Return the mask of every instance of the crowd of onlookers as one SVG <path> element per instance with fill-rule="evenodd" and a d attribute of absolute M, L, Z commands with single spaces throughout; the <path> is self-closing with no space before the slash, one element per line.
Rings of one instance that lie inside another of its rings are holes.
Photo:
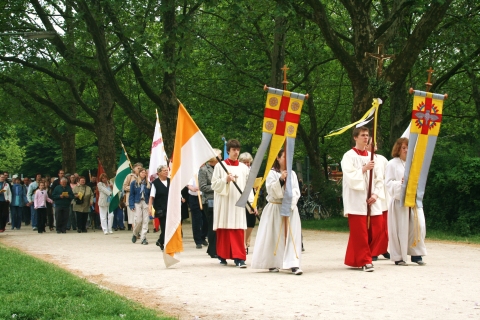
<path fill-rule="evenodd" d="M 94 206 L 97 201 L 96 190 L 98 186 L 95 176 L 90 177 L 87 183 L 87 178 L 76 173 L 72 174 L 59 170 L 57 177 L 37 173 L 34 179 L 26 177 L 21 178 L 14 174 L 10 179 L 8 171 L 0 175 L 0 232 L 4 232 L 8 227 L 12 230 L 20 229 L 22 225 L 31 226 L 33 231 L 44 232 L 48 230 L 63 234 L 68 230 L 73 230 L 79 233 L 86 232 L 88 228 L 103 230 L 101 221 L 98 206 Z M 125 224 L 123 220 L 125 207 L 122 203 L 112 214 L 110 224 L 106 229 L 109 234 L 113 230 L 125 230 Z M 106 173 L 99 178 L 106 178 Z"/>

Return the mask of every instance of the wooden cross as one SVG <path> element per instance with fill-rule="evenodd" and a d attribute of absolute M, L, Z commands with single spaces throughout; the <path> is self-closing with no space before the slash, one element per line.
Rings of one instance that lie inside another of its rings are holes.
<path fill-rule="evenodd" d="M 383 65 L 384 60 L 392 59 L 395 58 L 395 55 L 391 55 L 385 54 L 383 52 L 383 46 L 384 45 L 380 44 L 378 46 L 377 53 L 370 53 L 366 52 L 364 57 L 371 57 L 377 60 L 377 78 L 380 78 L 382 73 Z"/>
<path fill-rule="evenodd" d="M 285 64 L 282 69 L 281 67 L 281 70 L 283 70 L 283 74 L 284 78 L 282 82 L 283 86 L 283 90 L 287 90 L 287 85 L 289 82 L 287 80 L 287 70 L 289 70 Z"/>
<path fill-rule="evenodd" d="M 429 92 L 432 85 L 431 80 L 431 76 L 434 71 L 431 66 L 428 71 L 427 69 L 428 77 L 428 78 L 426 85 L 426 91 Z"/>

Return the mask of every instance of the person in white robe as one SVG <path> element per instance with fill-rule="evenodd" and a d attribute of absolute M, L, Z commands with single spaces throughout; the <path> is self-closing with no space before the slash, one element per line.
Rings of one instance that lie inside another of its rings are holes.
<path fill-rule="evenodd" d="M 236 203 L 242 194 L 235 188 L 234 181 L 243 192 L 250 170 L 246 165 L 238 161 L 238 157 L 240 152 L 240 143 L 236 139 L 232 139 L 227 142 L 227 150 L 229 157 L 222 162 L 228 172 L 225 171 L 220 164 L 214 167 L 211 183 L 211 187 L 214 192 L 214 213 L 213 228 L 216 232 L 217 242 L 217 254 L 221 265 L 227 265 L 227 259 L 233 259 L 236 266 L 240 268 L 246 268 L 246 253 L 244 245 L 246 223 L 245 208 L 237 207 Z M 253 200 L 253 191 L 251 191 L 249 197 L 250 204 Z"/>
<path fill-rule="evenodd" d="M 396 142 L 392 150 L 392 155 L 393 159 L 389 161 L 386 171 L 385 180 L 386 187 L 390 197 L 388 213 L 388 226 L 390 258 L 397 265 L 406 266 L 407 256 L 411 255 L 412 261 L 420 265 L 425 265 L 426 263 L 422 261 L 422 256 L 426 255 L 426 249 L 424 241 L 425 237 L 425 220 L 422 208 L 413 208 L 405 207 L 400 203 L 401 189 L 403 182 L 405 169 L 405 165 L 408 148 L 408 138 L 399 138 Z"/>
<path fill-rule="evenodd" d="M 342 186 L 342 192 L 344 208 L 344 216 L 348 217 L 349 227 L 350 231 L 344 263 L 348 266 L 356 268 L 361 268 L 367 272 L 375 271 L 372 262 L 372 256 L 377 256 L 384 253 L 384 246 L 383 242 L 386 241 L 382 235 L 384 229 L 382 212 L 380 200 L 384 198 L 384 180 L 383 171 L 380 166 L 376 165 L 374 160 L 371 160 L 370 155 L 364 148 L 368 145 L 369 133 L 369 129 L 365 127 L 354 128 L 353 137 L 356 146 L 345 153 L 341 161 L 341 165 L 343 173 Z M 369 189 L 370 171 L 373 172 L 372 190 L 368 200 Z M 370 219 L 367 218 L 368 210 L 368 206 L 370 206 Z"/>
<path fill-rule="evenodd" d="M 304 272 L 300 269 L 302 247 L 301 230 L 301 223 L 297 206 L 297 202 L 301 195 L 297 177 L 294 171 L 291 171 L 292 176 L 290 180 L 292 187 L 293 196 L 290 217 L 281 217 L 280 212 L 285 189 L 284 187 L 287 173 L 285 165 L 285 152 L 281 150 L 275 162 L 273 167 L 268 174 L 266 181 L 267 199 L 268 202 L 263 211 L 256 236 L 251 268 L 258 269 L 269 269 L 270 272 L 279 272 L 279 269 L 290 269 L 295 275 L 300 275 Z"/>

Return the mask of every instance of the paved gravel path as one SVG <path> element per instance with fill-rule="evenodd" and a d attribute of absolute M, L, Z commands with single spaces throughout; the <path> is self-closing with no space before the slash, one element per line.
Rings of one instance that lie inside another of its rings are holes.
<path fill-rule="evenodd" d="M 227 267 L 219 265 L 217 260 L 209 258 L 204 249 L 196 249 L 192 238 L 191 225 L 187 224 L 184 231 L 184 251 L 179 264 L 166 270 L 159 248 L 154 244 L 158 234 L 148 233 L 149 245 L 131 244 L 131 232 L 119 231 L 107 236 L 99 232 L 57 234 L 53 232 L 39 234 L 28 228 L 13 231 L 8 230 L 0 235 L 0 243 L 18 248 L 27 253 L 60 266 L 79 276 L 148 306 L 162 310 L 181 319 L 307 319 L 364 319 L 368 318 L 407 319 L 480 319 L 480 246 L 455 244 L 427 241 L 428 256 L 423 259 L 428 265 L 423 267 L 411 264 L 407 267 L 395 266 L 391 261 L 380 260 L 375 263 L 375 272 L 369 273 L 346 267 L 343 263 L 348 234 L 304 230 L 305 251 L 302 257 L 303 276 L 295 276 L 286 271 L 274 274 L 261 270 L 235 268 L 230 261 Z"/>

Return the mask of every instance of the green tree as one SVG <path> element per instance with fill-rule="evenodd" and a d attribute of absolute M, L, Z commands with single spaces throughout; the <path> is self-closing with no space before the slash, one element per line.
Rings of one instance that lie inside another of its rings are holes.
<path fill-rule="evenodd" d="M 0 169 L 13 173 L 18 171 L 21 167 L 25 157 L 25 147 L 20 145 L 20 141 L 17 134 L 17 130 L 16 126 L 11 125 L 9 126 L 3 126 L 0 132 Z"/>

